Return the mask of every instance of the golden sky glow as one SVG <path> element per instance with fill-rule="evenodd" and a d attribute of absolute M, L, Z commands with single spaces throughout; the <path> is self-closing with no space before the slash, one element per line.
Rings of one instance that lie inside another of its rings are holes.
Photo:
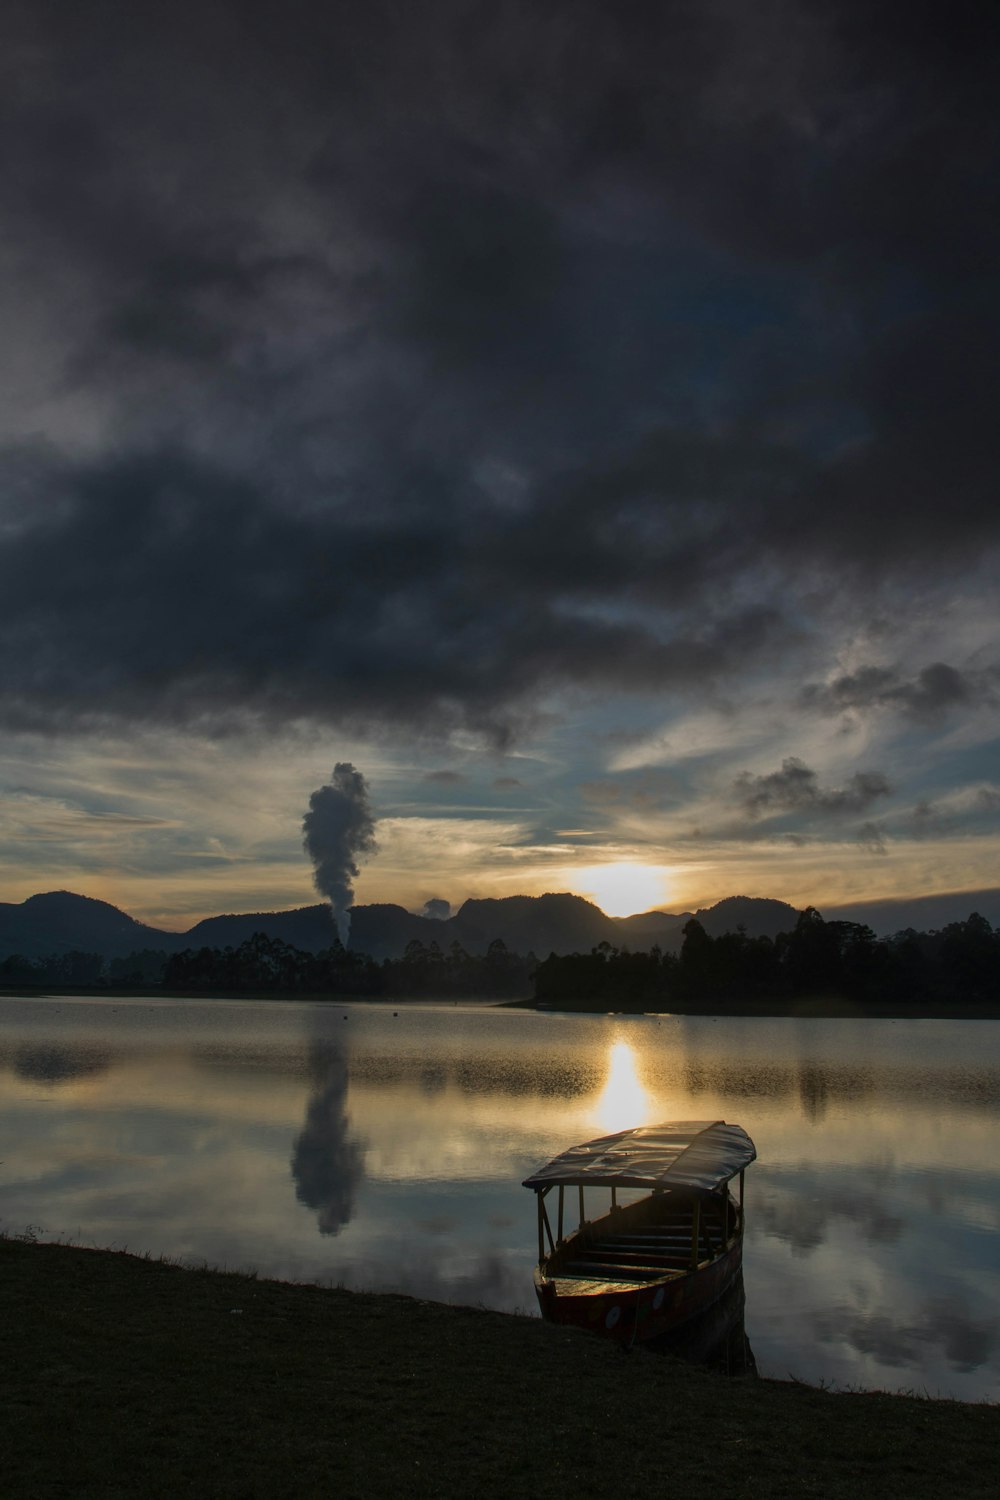
<path fill-rule="evenodd" d="M 882 898 L 904 901 L 935 891 L 972 891 L 995 884 L 1000 838 L 975 812 L 992 794 L 984 782 L 969 813 L 953 796 L 940 827 L 927 817 L 920 838 L 889 838 L 877 853 L 817 826 L 789 838 L 785 829 L 721 824 L 697 778 L 674 808 L 640 810 L 635 801 L 613 796 L 614 773 L 586 784 L 585 818 L 559 820 L 565 776 L 540 757 L 495 759 L 470 752 L 448 781 L 432 770 L 438 759 L 394 761 L 376 745 L 347 742 L 333 753 L 350 755 L 369 777 L 377 824 L 378 853 L 364 861 L 354 887 L 358 904 L 389 902 L 418 912 L 429 898 L 447 899 L 456 911 L 467 898 L 568 891 L 584 896 L 613 917 L 650 910 L 693 911 L 731 895 L 767 896 L 826 912 L 846 903 Z M 239 745 L 190 740 L 179 734 L 87 745 L 15 737 L 7 744 L 6 775 L 13 790 L 0 789 L 0 901 L 19 902 L 39 891 L 67 889 L 104 900 L 155 926 L 183 931 L 207 915 L 304 907 L 318 900 L 301 840 L 301 819 L 311 789 L 329 776 L 330 745 L 289 738 L 278 756 L 270 744 Z M 834 787 L 849 784 L 849 768 L 838 763 L 822 771 Z M 821 765 L 818 747 L 811 746 L 810 759 Z"/>

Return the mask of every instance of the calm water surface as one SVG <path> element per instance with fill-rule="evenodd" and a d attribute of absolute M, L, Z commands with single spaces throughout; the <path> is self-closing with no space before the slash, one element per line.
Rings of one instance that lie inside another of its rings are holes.
<path fill-rule="evenodd" d="M 747 1174 L 746 1327 L 762 1375 L 1000 1400 L 1000 1023 L 581 1016 L 449 1005 L 408 1007 L 215 1001 L 0 1000 L 0 1229 L 257 1270 L 264 1274 L 534 1312 L 535 1204 L 520 1182 L 532 1168 L 568 1145 L 607 1131 L 667 1119 L 735 1119 L 753 1135 L 760 1158 Z"/>

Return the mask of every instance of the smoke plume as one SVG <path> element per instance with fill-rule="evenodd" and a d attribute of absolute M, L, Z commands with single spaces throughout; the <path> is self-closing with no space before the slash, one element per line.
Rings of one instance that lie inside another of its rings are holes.
<path fill-rule="evenodd" d="M 359 876 L 358 857 L 374 854 L 377 848 L 374 836 L 375 822 L 369 803 L 366 779 L 351 763 L 337 763 L 329 783 L 312 792 L 308 810 L 303 819 L 303 844 L 314 864 L 314 882 L 318 891 L 329 900 L 341 941 L 346 947 L 349 931 L 348 911 L 354 900 L 353 880 Z"/>

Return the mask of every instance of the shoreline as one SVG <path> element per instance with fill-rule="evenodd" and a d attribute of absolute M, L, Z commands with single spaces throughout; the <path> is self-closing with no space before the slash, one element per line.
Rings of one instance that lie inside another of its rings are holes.
<path fill-rule="evenodd" d="M 660 1492 L 667 1460 L 673 1489 L 690 1497 L 813 1494 L 853 1500 L 859 1481 L 913 1497 L 991 1495 L 1000 1406 L 879 1392 L 834 1392 L 798 1383 L 727 1377 L 543 1323 L 537 1318 L 379 1294 L 263 1280 L 246 1273 L 185 1268 L 120 1252 L 0 1237 L 0 1278 L 7 1314 L 0 1329 L 0 1351 L 10 1434 L 5 1455 L 6 1494 L 36 1494 L 61 1485 L 78 1494 L 217 1495 L 336 1493 L 361 1500 L 382 1492 L 444 1496 L 531 1494 L 539 1497 Z"/>
<path fill-rule="evenodd" d="M 655 1010 L 640 1002 L 567 1003 L 475 995 L 457 996 L 430 996 L 340 995 L 327 992 L 275 991 L 164 990 L 156 986 L 18 986 L 0 986 L 0 1002 L 6 998 L 23 999 L 193 1000 L 290 1002 L 362 1005 L 403 1010 L 421 1005 L 460 1006 L 532 1011 L 542 1014 L 705 1018 L 927 1020 L 1000 1020 L 1000 1005 L 981 1004 L 916 1006 L 862 1003 L 838 995 L 816 995 L 723 1004 Z"/>
<path fill-rule="evenodd" d="M 532 1009 L 543 1013 L 568 1014 L 642 1015 L 659 1017 L 767 1019 L 784 1018 L 796 1019 L 949 1020 L 1000 1020 L 1000 1006 L 986 1003 L 955 1006 L 942 1003 L 924 1007 L 859 1002 L 846 997 L 834 995 L 814 995 L 791 998 L 777 997 L 756 1001 L 682 1006 L 661 1010 L 653 1009 L 647 1004 L 603 1000 L 590 1005 L 527 1001 L 506 1001 L 508 1008 Z"/>

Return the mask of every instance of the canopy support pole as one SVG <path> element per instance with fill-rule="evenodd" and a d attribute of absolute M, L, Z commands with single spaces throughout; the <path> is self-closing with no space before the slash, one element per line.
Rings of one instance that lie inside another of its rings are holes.
<path fill-rule="evenodd" d="M 691 1258 L 691 1270 L 696 1269 L 699 1261 L 700 1213 L 700 1200 L 696 1198 L 694 1202 L 692 1225 Z"/>
<path fill-rule="evenodd" d="M 544 1199 L 549 1189 L 537 1190 L 538 1210 L 538 1226 L 539 1264 L 545 1259 L 545 1235 L 547 1234 L 550 1249 L 550 1253 L 556 1248 L 544 1203 Z"/>

